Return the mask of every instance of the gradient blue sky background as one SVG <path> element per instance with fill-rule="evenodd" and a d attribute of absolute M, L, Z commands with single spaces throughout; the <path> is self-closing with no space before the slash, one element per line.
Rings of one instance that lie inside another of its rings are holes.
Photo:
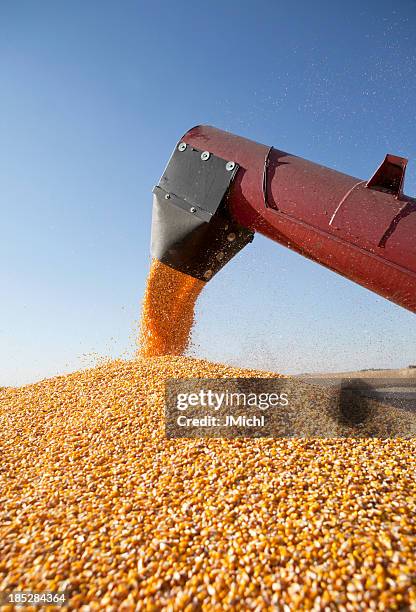
<path fill-rule="evenodd" d="M 416 4 L 413 0 L 329 2 L 236 1 L 114 2 L 99 0 L 62 2 L 1 0 L 0 7 L 0 385 L 17 385 L 93 363 L 95 355 L 131 355 L 148 266 L 152 186 L 157 182 L 174 145 L 184 131 L 198 123 L 210 123 L 362 178 L 370 177 L 387 152 L 410 157 L 405 192 L 416 194 Z M 289 372 L 375 367 L 400 367 L 416 361 L 415 316 L 338 276 L 259 236 L 208 285 L 198 305 L 198 320 L 193 337 L 197 356 Z"/>

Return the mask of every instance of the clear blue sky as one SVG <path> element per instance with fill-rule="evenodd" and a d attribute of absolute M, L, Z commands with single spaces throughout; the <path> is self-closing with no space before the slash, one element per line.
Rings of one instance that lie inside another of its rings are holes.
<path fill-rule="evenodd" d="M 284 2 L 279 0 L 123 2 L 100 0 L 62 2 L 1 0 L 0 7 L 0 196 L 1 218 L 0 263 L 0 385 L 20 384 L 90 364 L 92 354 L 115 356 L 131 352 L 148 267 L 152 187 L 156 183 L 176 141 L 189 128 L 198 123 L 213 124 L 362 178 L 369 177 L 387 152 L 410 157 L 405 192 L 416 194 L 416 5 L 414 1 Z M 315 264 L 259 236 L 208 285 L 200 301 L 194 337 L 196 354 L 210 358 L 290 372 L 312 370 L 403 366 L 416 361 L 415 316 Z"/>

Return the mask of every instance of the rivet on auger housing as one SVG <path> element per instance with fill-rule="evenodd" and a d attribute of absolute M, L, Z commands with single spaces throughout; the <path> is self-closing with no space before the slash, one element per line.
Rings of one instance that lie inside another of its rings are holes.
<path fill-rule="evenodd" d="M 176 148 L 158 184 L 154 189 L 152 224 L 151 251 L 152 256 L 171 267 L 201 280 L 208 281 L 235 255 L 247 244 L 253 240 L 254 234 L 251 230 L 242 227 L 232 220 L 227 209 L 227 191 L 239 168 L 238 164 L 192 147 L 181 142 Z"/>

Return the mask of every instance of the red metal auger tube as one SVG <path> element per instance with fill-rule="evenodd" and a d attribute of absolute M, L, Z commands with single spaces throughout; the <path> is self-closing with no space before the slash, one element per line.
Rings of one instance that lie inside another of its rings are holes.
<path fill-rule="evenodd" d="M 186 133 L 182 140 L 189 145 L 237 163 L 240 167 L 229 189 L 228 204 L 232 218 L 243 226 L 260 233 L 411 311 L 416 312 L 416 200 L 402 194 L 402 187 L 407 159 L 388 155 L 371 179 L 367 181 L 358 179 L 284 152 L 209 126 L 197 126 Z"/>
<path fill-rule="evenodd" d="M 186 133 L 175 149 L 158 185 L 153 189 L 152 256 L 172 267 L 202 280 L 208 280 L 251 240 L 256 231 L 411 311 L 416 313 L 416 199 L 403 195 L 402 189 L 407 159 L 388 154 L 370 180 L 361 180 L 284 152 L 209 126 L 197 126 Z"/>

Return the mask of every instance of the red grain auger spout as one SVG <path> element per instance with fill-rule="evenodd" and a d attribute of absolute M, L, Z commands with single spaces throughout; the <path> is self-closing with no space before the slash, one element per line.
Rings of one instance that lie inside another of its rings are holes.
<path fill-rule="evenodd" d="M 252 239 L 256 231 L 411 311 L 416 313 L 416 199 L 403 195 L 403 183 L 407 159 L 388 154 L 370 180 L 358 179 L 285 152 L 209 126 L 198 126 L 188 131 L 177 145 L 159 183 L 154 190 L 152 234 L 152 255 L 169 266 L 196 278 L 207 281 Z"/>

